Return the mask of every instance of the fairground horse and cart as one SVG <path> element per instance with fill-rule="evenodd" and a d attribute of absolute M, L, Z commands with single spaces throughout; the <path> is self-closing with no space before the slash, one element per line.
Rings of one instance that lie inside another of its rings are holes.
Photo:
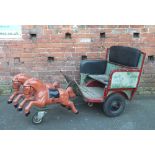
<path fill-rule="evenodd" d="M 60 104 L 64 107 L 71 110 L 75 114 L 80 114 L 74 103 L 70 98 L 81 97 L 90 107 L 96 104 L 101 104 L 102 109 L 104 114 L 109 117 L 114 117 L 118 116 L 123 113 L 126 105 L 126 100 L 131 100 L 135 94 L 137 90 L 142 72 L 145 58 L 145 53 L 136 48 L 127 47 L 123 46 L 113 46 L 106 50 L 106 60 L 81 60 L 80 65 L 80 82 L 78 82 L 67 75 L 61 71 L 60 71 L 64 77 L 67 84 L 66 88 L 62 88 L 58 82 L 50 83 L 44 83 L 40 80 L 24 74 L 18 74 L 13 77 L 12 82 L 13 94 L 9 97 L 8 102 L 10 104 L 12 103 L 17 110 L 18 111 L 24 111 L 25 116 L 29 116 L 32 107 L 36 107 L 36 111 L 32 117 L 32 122 L 35 124 L 39 124 L 43 121 L 45 116 L 50 108 L 49 105 L 54 104 Z"/>

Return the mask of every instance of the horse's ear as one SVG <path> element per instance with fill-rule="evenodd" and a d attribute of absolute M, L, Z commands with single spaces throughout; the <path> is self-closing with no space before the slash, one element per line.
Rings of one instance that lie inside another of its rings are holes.
<path fill-rule="evenodd" d="M 34 87 L 32 85 L 31 88 L 34 90 L 32 91 L 36 91 Z"/>

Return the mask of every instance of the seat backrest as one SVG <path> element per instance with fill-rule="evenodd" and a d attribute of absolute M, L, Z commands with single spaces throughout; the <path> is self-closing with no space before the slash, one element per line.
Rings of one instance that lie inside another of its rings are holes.
<path fill-rule="evenodd" d="M 91 74 L 103 74 L 105 73 L 107 61 L 103 60 L 82 60 L 80 63 L 80 73 Z"/>
<path fill-rule="evenodd" d="M 120 46 L 114 46 L 110 47 L 109 55 L 108 60 L 109 58 L 109 62 L 118 64 L 129 67 L 138 67 L 139 60 L 141 53 L 141 51 L 135 48 Z"/>

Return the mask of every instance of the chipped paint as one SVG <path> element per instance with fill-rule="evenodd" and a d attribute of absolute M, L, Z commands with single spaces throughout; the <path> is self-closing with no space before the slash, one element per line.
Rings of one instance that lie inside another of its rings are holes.
<path fill-rule="evenodd" d="M 80 73 L 80 83 L 82 86 L 85 82 L 88 74 Z"/>
<path fill-rule="evenodd" d="M 110 75 L 111 71 L 116 70 L 124 67 L 120 66 L 119 66 L 108 62 L 106 68 L 106 75 Z"/>
<path fill-rule="evenodd" d="M 139 72 L 115 72 L 112 77 L 111 86 L 111 88 L 135 88 L 137 84 L 138 80 Z"/>

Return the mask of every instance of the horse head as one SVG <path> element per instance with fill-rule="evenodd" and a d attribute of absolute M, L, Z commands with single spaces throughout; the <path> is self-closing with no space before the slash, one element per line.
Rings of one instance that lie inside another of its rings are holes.
<path fill-rule="evenodd" d="M 46 88 L 44 84 L 39 80 L 35 78 L 31 78 L 29 79 L 24 83 L 23 87 L 23 91 L 25 96 L 30 96 L 34 95 L 35 92 L 38 92 L 45 89 Z"/>
<path fill-rule="evenodd" d="M 21 85 L 23 85 L 26 80 L 30 78 L 30 77 L 24 74 L 20 73 L 21 74 L 18 74 L 13 77 L 12 84 L 13 89 L 18 91 L 19 90 Z"/>

